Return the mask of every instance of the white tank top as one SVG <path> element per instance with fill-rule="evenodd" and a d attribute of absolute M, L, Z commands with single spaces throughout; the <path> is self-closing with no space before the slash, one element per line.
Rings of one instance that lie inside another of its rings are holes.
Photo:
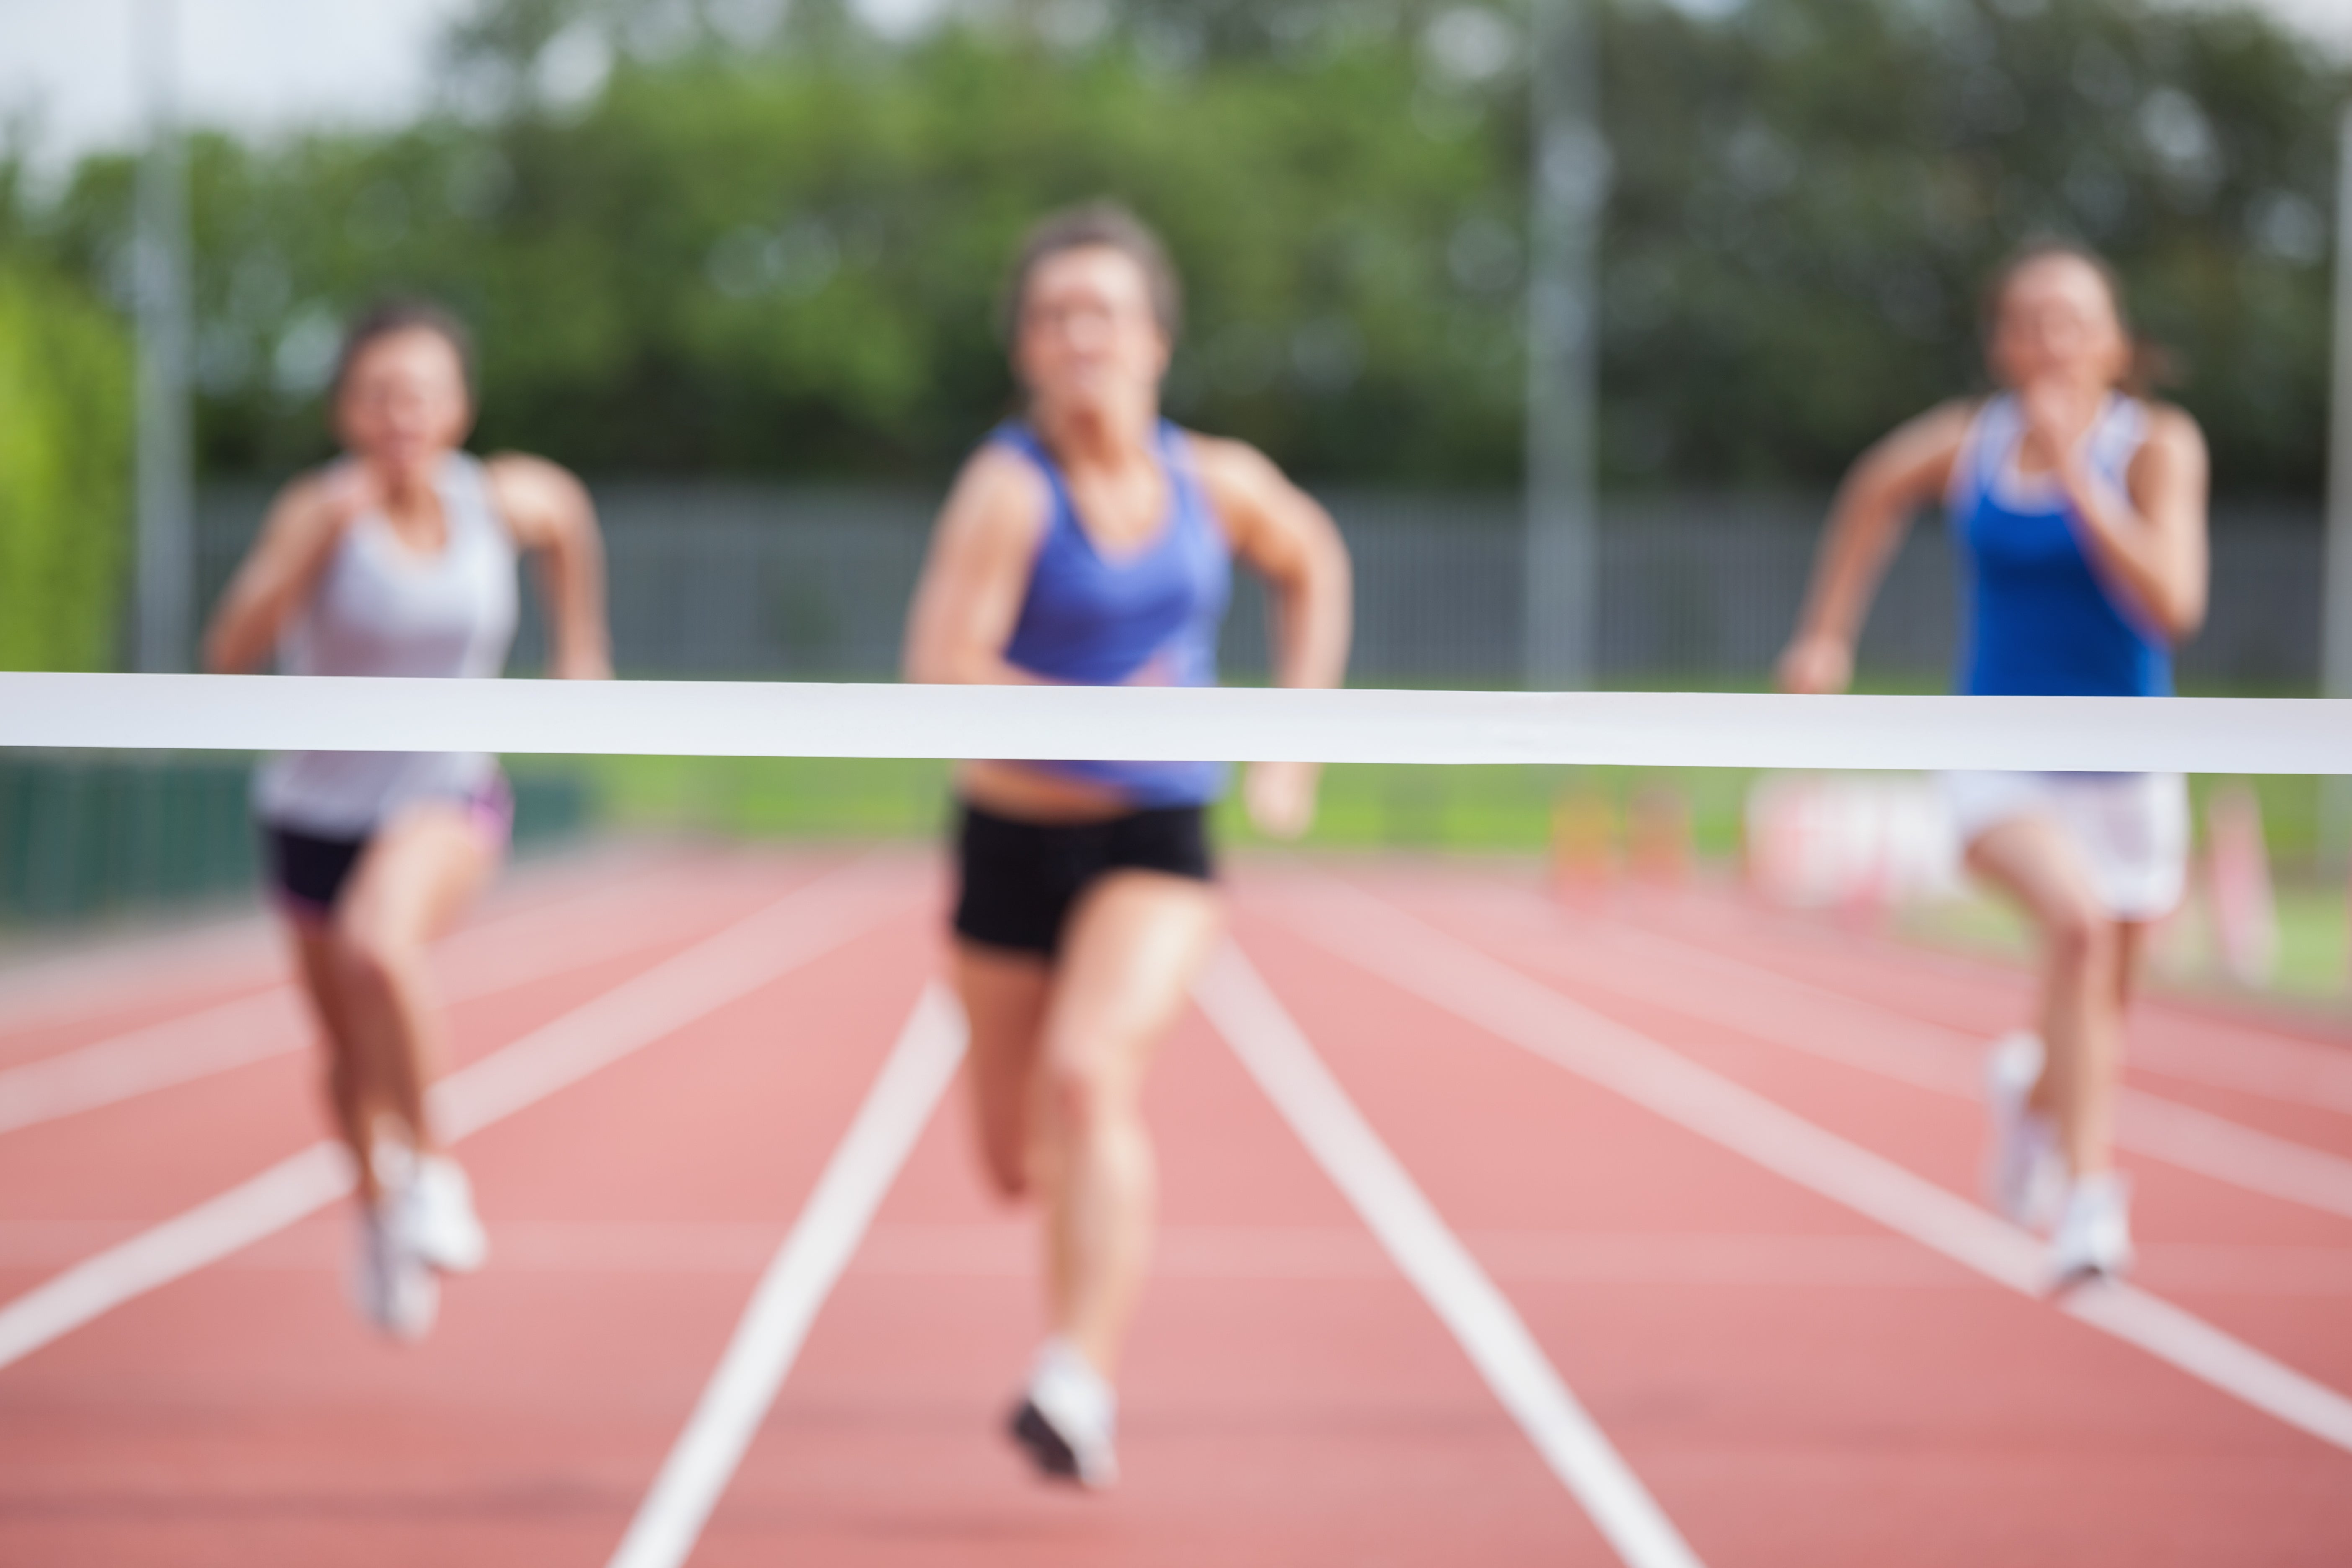
<path fill-rule="evenodd" d="M 294 675 L 488 678 L 500 674 L 514 633 L 519 609 L 515 549 L 495 511 L 484 467 L 469 455 L 452 453 L 435 480 L 446 523 L 446 542 L 436 555 L 420 555 L 404 543 L 379 512 L 356 518 L 337 547 L 310 600 L 284 629 L 278 652 L 280 672 Z M 356 752 L 314 752 L 272 756 L 257 773 L 253 796 L 257 815 L 269 825 L 323 837 L 362 837 L 407 804 L 423 799 L 473 796 L 493 784 L 497 763 L 488 753 Z"/>

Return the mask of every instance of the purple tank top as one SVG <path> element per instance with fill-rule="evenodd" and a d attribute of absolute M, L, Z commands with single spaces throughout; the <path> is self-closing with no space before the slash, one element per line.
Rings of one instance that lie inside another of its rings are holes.
<path fill-rule="evenodd" d="M 1216 643 L 1231 589 L 1228 544 L 1175 426 L 1162 421 L 1154 444 L 1169 485 L 1170 508 L 1161 528 L 1140 550 L 1110 558 L 1100 553 L 1080 524 L 1059 468 L 1032 430 L 1008 423 L 991 437 L 1033 461 L 1049 484 L 1050 518 L 1005 657 L 1012 664 L 1040 678 L 1073 685 L 1214 685 Z M 1181 762 L 1062 761 L 1035 764 L 1072 778 L 1109 786 L 1139 809 L 1208 804 L 1222 793 L 1226 771 L 1223 763 Z"/>

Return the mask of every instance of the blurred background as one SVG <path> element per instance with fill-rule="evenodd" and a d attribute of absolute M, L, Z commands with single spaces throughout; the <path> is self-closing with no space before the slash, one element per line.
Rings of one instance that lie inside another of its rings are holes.
<path fill-rule="evenodd" d="M 1261 445 L 1332 507 L 1359 562 L 1359 684 L 1760 689 L 1793 617 L 1828 492 L 1845 464 L 1895 420 L 1979 384 L 1978 282 L 2022 237 L 2066 232 L 2109 254 L 2215 453 L 2213 616 L 2180 662 L 2191 692 L 2310 696 L 2319 690 L 2339 118 L 2352 85 L 2352 10 L 2336 0 L 1598 0 L 1572 6 L 1416 0 L 407 0 L 357 8 L 271 0 L 0 0 L 0 666 L 21 668 L 185 668 L 193 630 L 251 538 L 272 488 L 330 452 L 320 402 L 345 313 L 388 289 L 442 296 L 480 336 L 483 446 L 543 452 L 589 479 L 609 537 L 618 661 L 638 677 L 889 679 L 907 595 L 943 483 L 1010 398 L 992 319 L 1003 262 L 1026 223 L 1056 203 L 1113 194 L 1165 231 L 1192 290 L 1169 412 Z M 1331 777 L 1317 845 L 1544 856 L 1564 887 L 1778 863 L 1763 842 L 1837 837 L 1853 868 L 1763 879 L 1779 896 L 1949 942 L 2014 944 L 2002 916 L 1922 870 L 1900 780 L 1819 828 L 1826 784 L 1595 771 L 1347 768 Z M 242 892 L 251 874 L 240 760 L 16 754 L 0 762 L 0 916 L 23 930 Z M 884 837 L 929 836 L 941 819 L 943 768 L 930 764 L 515 758 L 529 839 L 617 830 Z M 2273 930 L 2251 962 L 2202 900 L 2166 947 L 2176 984 L 2254 986 L 2335 1005 L 2347 985 L 2345 871 L 2315 780 L 2199 781 L 2222 849 L 2253 833 Z M 1863 646 L 1866 689 L 1942 689 L 1957 611 L 1948 542 L 1925 518 L 1895 565 Z M 1263 675 L 1263 627 L 1244 595 L 1224 649 L 1232 679 Z M 1554 588 L 1585 606 L 1573 646 L 1546 645 Z"/>

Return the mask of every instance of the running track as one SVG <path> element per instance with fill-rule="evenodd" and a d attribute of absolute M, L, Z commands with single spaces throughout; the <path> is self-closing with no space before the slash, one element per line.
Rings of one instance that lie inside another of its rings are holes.
<path fill-rule="evenodd" d="M 1972 1206 L 1975 1052 L 2021 1012 L 2026 977 L 1766 914 L 1725 895 L 1625 891 L 1608 907 L 1558 907 L 1507 870 L 1381 862 L 1270 862 L 1236 871 L 1234 938 L 1152 1083 L 1166 1228 L 1126 1372 L 1122 1489 L 1094 1500 L 1034 1485 L 995 1430 L 1037 1331 L 1029 1228 L 980 1194 L 951 1071 L 953 1014 L 930 999 L 941 888 L 928 859 L 634 849 L 519 873 L 440 960 L 459 1067 L 444 1093 L 494 1237 L 491 1268 L 447 1289 L 440 1329 L 420 1348 L 374 1342 L 343 1306 L 341 1169 L 321 1154 L 302 1024 L 257 921 L 52 955 L 0 979 L 0 1563 L 2345 1563 L 2352 1546 L 2352 1047 L 2344 1037 L 2164 1004 L 2143 1010 L 2125 1125 L 2146 1257 L 2136 1290 L 2034 1300 L 2032 1250 Z"/>

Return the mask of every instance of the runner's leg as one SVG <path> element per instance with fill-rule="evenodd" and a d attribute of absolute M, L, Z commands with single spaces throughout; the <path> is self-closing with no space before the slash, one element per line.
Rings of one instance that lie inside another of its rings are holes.
<path fill-rule="evenodd" d="M 1013 1199 L 1030 1192 L 1034 1179 L 1037 1058 L 1053 973 L 1045 956 L 960 941 L 955 951 L 955 977 L 970 1028 L 967 1063 L 977 1135 L 988 1178 L 1002 1195 Z"/>
<path fill-rule="evenodd" d="M 1097 881 L 1071 912 L 1045 1018 L 1041 1070 L 1049 1155 L 1044 1173 L 1048 1210 L 1049 1283 L 1054 1330 L 1108 1378 L 1148 1263 L 1155 1183 L 1152 1152 L 1139 1110 L 1142 1079 L 1154 1050 L 1176 1019 L 1222 929 L 1221 904 L 1213 889 L 1200 880 L 1157 872 L 1124 871 Z"/>
<path fill-rule="evenodd" d="M 2126 942 L 2121 928 L 2099 900 L 2075 847 L 2057 825 L 2041 816 L 2023 816 L 1996 824 L 1969 843 L 1969 868 L 2018 900 L 2039 930 L 2045 949 L 2041 1028 L 2047 1061 L 2032 1102 L 2053 1119 L 2068 1168 L 2078 1179 L 2111 1167 L 2114 1088 L 2120 1060 L 2120 1028 Z"/>
<path fill-rule="evenodd" d="M 402 1121 L 416 1150 L 429 1153 L 437 1148 L 425 1107 L 425 1089 L 442 1068 L 443 1025 L 433 1001 L 425 952 L 430 942 L 449 929 L 495 870 L 500 853 L 465 806 L 436 805 L 413 808 L 384 826 L 370 842 L 335 910 L 331 928 L 331 985 L 355 1061 L 365 1065 L 372 1101 Z"/>

